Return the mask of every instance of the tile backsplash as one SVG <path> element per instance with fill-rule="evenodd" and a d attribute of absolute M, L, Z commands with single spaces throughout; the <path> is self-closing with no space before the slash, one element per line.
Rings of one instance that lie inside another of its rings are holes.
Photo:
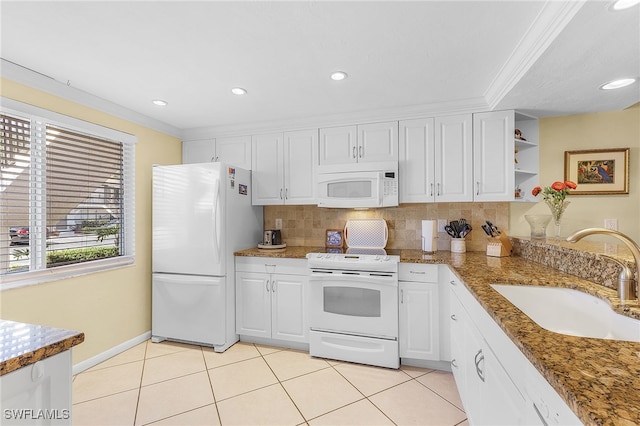
<path fill-rule="evenodd" d="M 467 251 L 486 251 L 487 237 L 481 227 L 485 220 L 489 220 L 500 229 L 508 232 L 509 220 L 509 203 L 444 203 L 422 204 L 403 204 L 397 207 L 365 210 L 320 208 L 314 205 L 292 206 L 264 206 L 264 229 L 275 229 L 276 218 L 282 219 L 282 238 L 289 246 L 325 246 L 326 229 L 343 229 L 348 219 L 382 218 L 386 220 L 389 230 L 388 249 L 421 249 L 421 220 L 443 219 L 449 221 L 464 218 L 472 225 L 473 230 L 466 238 Z M 451 237 L 443 232 L 438 232 L 438 250 L 449 250 Z"/>

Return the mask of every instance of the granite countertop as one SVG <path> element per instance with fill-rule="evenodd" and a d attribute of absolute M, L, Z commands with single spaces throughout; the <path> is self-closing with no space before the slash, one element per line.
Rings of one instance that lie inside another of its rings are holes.
<path fill-rule="evenodd" d="M 433 254 L 426 254 L 419 250 L 397 250 L 392 254 L 399 254 L 401 263 L 421 263 L 448 264 L 489 314 L 585 424 L 590 425 L 640 425 L 640 343 L 568 336 L 543 329 L 489 286 L 493 283 L 565 287 L 580 290 L 608 301 L 614 310 L 622 314 L 640 319 L 640 306 L 637 301 L 625 302 L 619 300 L 615 290 L 517 256 L 503 257 L 489 257 L 483 252 L 469 252 L 461 254 L 440 251 Z M 325 247 L 291 247 L 274 254 L 267 250 L 251 249 L 236 252 L 238 256 L 302 258 L 309 252 L 325 252 Z"/>
<path fill-rule="evenodd" d="M 84 333 L 45 326 L 29 324 L 5 320 L 0 320 L 0 376 L 4 375 L 69 349 L 84 341 Z"/>

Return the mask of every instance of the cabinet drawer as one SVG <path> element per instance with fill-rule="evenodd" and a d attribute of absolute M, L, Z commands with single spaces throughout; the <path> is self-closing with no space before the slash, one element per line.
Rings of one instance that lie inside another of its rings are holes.
<path fill-rule="evenodd" d="M 401 263 L 399 265 L 399 281 L 421 282 L 438 283 L 438 265 L 434 264 Z"/>
<path fill-rule="evenodd" d="M 285 274 L 304 275 L 308 275 L 307 260 L 305 259 L 276 258 L 272 257 L 251 257 L 237 256 L 235 259 L 236 271 L 243 272 L 272 273 Z"/>

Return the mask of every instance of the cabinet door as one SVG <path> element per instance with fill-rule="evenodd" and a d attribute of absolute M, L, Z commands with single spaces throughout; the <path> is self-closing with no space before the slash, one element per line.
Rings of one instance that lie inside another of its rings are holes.
<path fill-rule="evenodd" d="M 284 195 L 286 204 L 300 205 L 301 204 L 317 204 L 316 195 L 316 167 L 318 163 L 318 129 L 293 132 L 285 132 L 284 137 L 284 185 L 285 191 Z"/>
<path fill-rule="evenodd" d="M 182 163 L 184 164 L 201 163 L 212 162 L 216 161 L 216 143 L 215 139 L 210 139 L 206 140 L 183 141 L 182 148 Z"/>
<path fill-rule="evenodd" d="M 252 205 L 275 205 L 284 203 L 283 135 L 280 133 L 275 134 L 260 135 L 252 137 Z"/>
<path fill-rule="evenodd" d="M 427 360 L 440 360 L 439 345 L 439 338 L 438 283 L 400 282 L 399 337 L 400 357 Z"/>
<path fill-rule="evenodd" d="M 472 187 L 473 178 L 472 161 L 473 157 L 472 128 L 472 118 L 471 114 L 435 118 L 435 167 L 436 201 L 444 202 L 473 201 Z"/>
<path fill-rule="evenodd" d="M 514 201 L 514 111 L 498 111 L 493 112 L 474 114 L 473 123 L 474 201 Z"/>
<path fill-rule="evenodd" d="M 307 295 L 308 277 L 305 275 L 290 275 L 274 274 L 272 277 L 272 338 L 283 340 L 307 343 L 309 330 L 305 308 Z"/>
<path fill-rule="evenodd" d="M 330 165 L 356 163 L 358 161 L 357 140 L 357 126 L 343 126 L 341 127 L 325 128 L 319 130 L 319 165 Z"/>
<path fill-rule="evenodd" d="M 399 122 L 399 184 L 400 188 L 399 199 L 400 203 L 433 202 L 435 193 L 434 170 L 435 163 L 434 156 L 435 152 L 434 139 L 434 118 L 408 120 Z"/>
<path fill-rule="evenodd" d="M 376 123 L 361 125 L 357 125 L 358 133 L 357 139 L 358 145 L 358 162 L 381 162 L 398 161 L 398 122 L 392 122 Z"/>
<path fill-rule="evenodd" d="M 238 272 L 236 275 L 236 331 L 238 334 L 268 338 L 271 338 L 271 283 L 270 275 L 266 274 L 245 272 Z"/>
<path fill-rule="evenodd" d="M 252 168 L 251 159 L 251 136 L 243 136 L 239 137 L 232 137 L 216 138 L 216 161 L 224 162 L 237 167 L 249 170 Z"/>

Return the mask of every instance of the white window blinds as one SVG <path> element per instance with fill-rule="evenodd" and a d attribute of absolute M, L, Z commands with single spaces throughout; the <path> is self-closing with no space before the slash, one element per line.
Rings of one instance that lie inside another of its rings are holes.
<path fill-rule="evenodd" d="M 50 117 L 2 111 L 0 115 L 0 205 L 2 212 L 0 219 L 0 282 L 6 283 L 26 279 L 36 282 L 46 280 L 53 276 L 70 276 L 103 269 L 125 263 L 131 263 L 134 252 L 134 137 L 122 133 L 53 113 Z M 2 288 L 14 287 L 3 284 Z"/>

